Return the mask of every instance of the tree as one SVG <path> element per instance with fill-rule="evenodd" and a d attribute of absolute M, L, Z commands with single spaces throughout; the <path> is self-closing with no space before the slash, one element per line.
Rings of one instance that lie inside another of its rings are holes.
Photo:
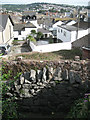
<path fill-rule="evenodd" d="M 36 34 L 36 30 L 31 30 L 31 34 L 34 38 Z"/>
<path fill-rule="evenodd" d="M 30 40 L 28 41 L 36 42 L 36 39 L 30 35 L 26 38 Z"/>
<path fill-rule="evenodd" d="M 41 40 L 39 39 L 43 37 L 43 33 L 42 32 L 38 32 L 37 35 L 37 40 Z"/>

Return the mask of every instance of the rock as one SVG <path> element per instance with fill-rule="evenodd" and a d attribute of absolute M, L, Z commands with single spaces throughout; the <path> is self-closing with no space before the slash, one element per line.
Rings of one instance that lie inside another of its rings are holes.
<path fill-rule="evenodd" d="M 62 80 L 68 80 L 69 78 L 68 74 L 69 74 L 67 69 L 66 69 L 62 71 Z"/>
<path fill-rule="evenodd" d="M 25 79 L 25 84 L 31 84 L 31 82 Z"/>
<path fill-rule="evenodd" d="M 43 85 L 40 81 L 39 85 L 42 86 Z"/>
<path fill-rule="evenodd" d="M 81 84 L 82 80 L 80 75 L 81 74 L 76 71 L 72 70 L 70 70 L 69 75 L 69 79 L 71 84 L 77 83 Z"/>
<path fill-rule="evenodd" d="M 74 74 L 75 76 L 74 72 L 76 72 L 74 70 L 70 70 L 69 73 L 69 80 L 70 84 L 74 84 L 75 82 L 75 77 Z"/>
<path fill-rule="evenodd" d="M 41 70 L 37 70 L 37 80 L 38 82 L 42 81 L 43 73 Z"/>
<path fill-rule="evenodd" d="M 40 86 L 40 89 L 43 89 L 44 87 L 45 86 Z"/>
<path fill-rule="evenodd" d="M 53 81 L 49 81 L 51 82 L 49 83 L 51 87 L 55 87 L 56 85 L 57 84 Z"/>
<path fill-rule="evenodd" d="M 20 90 L 20 97 L 30 97 L 31 96 L 29 92 L 29 89 L 26 89 L 24 88 Z"/>
<path fill-rule="evenodd" d="M 23 57 L 22 56 L 18 56 L 17 59 L 17 61 L 21 61 Z"/>
<path fill-rule="evenodd" d="M 33 89 L 30 90 L 31 94 L 34 94 L 35 90 Z"/>
<path fill-rule="evenodd" d="M 80 60 L 80 56 L 75 56 L 75 61 L 79 61 Z"/>
<path fill-rule="evenodd" d="M 24 90 L 25 94 L 24 93 L 25 97 L 31 97 L 31 94 L 30 94 L 28 89 L 26 89 Z"/>
<path fill-rule="evenodd" d="M 35 92 L 37 93 L 41 91 L 41 89 L 37 88 L 39 89 Z"/>
<path fill-rule="evenodd" d="M 23 77 L 28 80 L 30 80 L 30 72 L 24 72 Z"/>
<path fill-rule="evenodd" d="M 21 85 L 17 85 L 16 87 L 15 85 L 16 92 L 20 93 L 19 92 L 20 88 L 21 90 Z"/>
<path fill-rule="evenodd" d="M 51 67 L 50 66 L 48 73 L 49 71 L 49 80 L 51 80 L 53 76 L 54 72 L 54 69 Z"/>
<path fill-rule="evenodd" d="M 34 82 L 36 82 L 36 71 L 35 70 L 31 70 L 30 73 L 30 80 Z"/>
<path fill-rule="evenodd" d="M 20 80 L 16 80 L 15 82 L 14 80 L 14 84 L 15 86 L 20 85 Z"/>
<path fill-rule="evenodd" d="M 54 75 L 53 79 L 56 80 L 62 80 L 61 75 L 61 69 L 62 68 L 58 67 L 55 72 Z"/>
<path fill-rule="evenodd" d="M 75 81 L 80 84 L 81 84 L 82 80 L 80 74 L 77 72 L 76 71 L 74 77 L 75 75 Z"/>
<path fill-rule="evenodd" d="M 13 94 L 9 93 L 6 93 L 9 97 L 13 97 Z"/>
<path fill-rule="evenodd" d="M 24 84 L 21 86 L 25 89 L 29 89 L 30 87 L 30 85 L 28 84 Z"/>
<path fill-rule="evenodd" d="M 44 66 L 43 71 L 43 73 L 42 82 L 46 81 L 46 76 L 47 78 L 46 73 L 47 70 Z"/>
<path fill-rule="evenodd" d="M 25 80 L 25 79 L 21 74 L 20 79 L 20 84 L 24 84 Z"/>

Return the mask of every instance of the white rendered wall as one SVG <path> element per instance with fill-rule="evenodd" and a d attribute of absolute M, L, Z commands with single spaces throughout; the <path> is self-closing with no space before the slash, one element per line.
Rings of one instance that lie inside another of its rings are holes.
<path fill-rule="evenodd" d="M 57 39 L 59 39 L 64 42 L 70 42 L 71 38 L 71 32 L 66 30 L 62 28 L 58 27 L 57 32 Z M 64 36 L 64 32 L 66 32 L 66 36 Z M 61 29 L 62 29 L 62 33 L 61 34 Z M 58 32 L 59 30 L 60 32 Z"/>
<path fill-rule="evenodd" d="M 36 46 L 31 42 L 30 41 L 30 46 L 32 49 L 32 51 L 42 52 L 46 53 L 44 52 L 50 52 L 62 50 L 70 50 L 71 48 L 71 42 L 58 43 L 45 45 Z"/>
<path fill-rule="evenodd" d="M 36 30 L 37 33 L 37 28 L 25 28 L 25 31 L 21 31 L 21 35 L 18 34 L 18 31 L 14 31 L 14 38 L 18 38 L 18 40 L 21 40 L 26 39 L 26 38 L 29 34 L 30 36 L 31 30 Z"/>

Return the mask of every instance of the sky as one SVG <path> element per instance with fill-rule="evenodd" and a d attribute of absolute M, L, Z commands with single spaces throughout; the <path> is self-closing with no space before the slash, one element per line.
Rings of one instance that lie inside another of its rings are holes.
<path fill-rule="evenodd" d="M 89 1 L 90 1 L 90 0 L 0 0 L 0 4 L 28 4 L 38 2 L 44 2 L 51 3 L 62 4 L 75 5 L 82 5 L 87 6 Z"/>

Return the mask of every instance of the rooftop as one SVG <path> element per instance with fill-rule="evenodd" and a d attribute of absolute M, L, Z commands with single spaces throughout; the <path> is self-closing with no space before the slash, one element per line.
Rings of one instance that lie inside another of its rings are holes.
<path fill-rule="evenodd" d="M 31 16 L 36 15 L 36 12 L 32 11 L 26 11 L 22 13 L 22 15 L 27 16 L 27 15 Z"/>
<path fill-rule="evenodd" d="M 80 23 L 79 21 L 79 28 L 83 29 L 87 29 L 90 28 L 90 22 L 81 21 Z M 78 27 L 78 23 L 74 23 L 76 24 L 73 24 L 73 26 Z"/>
<path fill-rule="evenodd" d="M 36 30 L 39 32 L 46 33 L 47 33 L 51 32 L 42 28 L 40 28 Z"/>
<path fill-rule="evenodd" d="M 10 16 L 11 15 L 5 14 L 0 14 L 0 30 L 4 30 L 6 26 L 8 18 L 9 18 L 13 26 L 14 24 Z"/>
<path fill-rule="evenodd" d="M 31 23 L 24 23 L 26 24 L 22 23 L 24 24 L 15 24 L 14 27 L 14 31 L 17 31 L 22 30 L 22 31 L 26 28 L 36 28 L 36 26 L 35 26 Z"/>
<path fill-rule="evenodd" d="M 76 31 L 77 29 L 77 27 L 69 25 L 60 25 L 62 26 L 59 25 L 57 26 L 65 29 L 69 31 Z M 80 27 L 79 30 L 81 30 Z"/>

